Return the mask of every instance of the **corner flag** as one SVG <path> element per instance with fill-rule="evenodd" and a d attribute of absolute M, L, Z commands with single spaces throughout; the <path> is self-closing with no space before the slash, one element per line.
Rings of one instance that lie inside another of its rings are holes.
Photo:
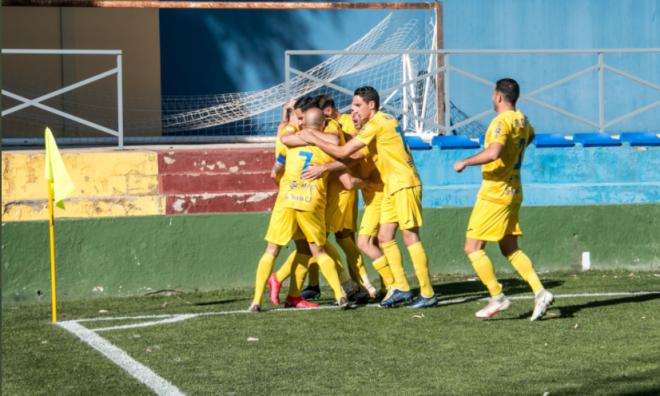
<path fill-rule="evenodd" d="M 46 127 L 45 134 L 45 177 L 53 186 L 54 200 L 57 206 L 64 209 L 64 204 L 63 200 L 75 191 L 75 187 L 70 177 L 67 172 L 59 152 L 57 145 L 50 129 Z"/>
<path fill-rule="evenodd" d="M 49 227 L 50 255 L 51 287 L 51 298 L 52 320 L 53 323 L 57 322 L 56 295 L 55 245 L 54 222 L 54 213 L 53 200 L 59 208 L 65 209 L 63 200 L 75 191 L 75 187 L 70 177 L 67 172 L 59 152 L 57 145 L 50 129 L 46 127 L 44 136 L 45 148 L 45 177 L 47 181 L 48 187 Z"/>

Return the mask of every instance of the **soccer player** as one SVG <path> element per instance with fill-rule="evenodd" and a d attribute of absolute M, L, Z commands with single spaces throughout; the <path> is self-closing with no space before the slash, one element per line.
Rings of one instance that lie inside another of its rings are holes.
<path fill-rule="evenodd" d="M 356 244 L 354 235 L 357 218 L 357 194 L 356 189 L 346 189 L 339 179 L 342 173 L 352 171 L 344 163 L 335 163 L 315 167 L 308 167 L 302 178 L 313 178 L 321 172 L 331 169 L 335 171 L 329 174 L 328 193 L 328 202 L 326 214 L 327 231 L 334 233 L 337 244 L 341 247 L 345 254 L 351 278 L 367 292 L 370 297 L 376 297 L 376 290 L 371 284 L 360 253 Z M 357 133 L 350 115 L 340 113 L 336 108 L 334 100 L 328 95 L 319 95 L 314 98 L 318 106 L 323 112 L 327 120 L 327 124 L 325 132 L 338 134 L 340 138 L 340 145 L 343 145 Z M 320 291 L 318 284 L 318 268 L 314 266 L 309 268 L 309 285 L 302 293 L 302 298 L 318 298 Z M 360 294 L 353 294 L 357 299 Z M 311 170 L 316 171 L 310 175 Z M 361 179 L 368 179 L 368 176 Z"/>
<path fill-rule="evenodd" d="M 292 99 L 283 106 L 281 122 L 278 128 L 278 135 L 275 146 L 275 154 L 276 160 L 271 173 L 271 177 L 278 186 L 285 166 L 285 159 L 286 147 L 279 141 L 281 136 L 299 131 L 304 124 L 304 112 L 310 105 L 311 97 L 302 97 L 297 100 Z M 275 305 L 279 305 L 279 284 L 277 288 L 272 287 L 272 278 L 268 278 L 274 265 L 274 260 L 260 260 L 256 273 L 255 290 L 252 304 L 250 310 L 259 311 L 262 297 L 268 279 L 270 287 L 270 300 Z M 301 263 L 305 264 L 313 257 L 304 238 L 295 240 L 296 250 L 289 255 L 283 266 L 290 268 Z M 266 236 L 266 240 L 276 238 L 278 227 L 282 220 L 284 209 L 284 196 L 278 193 L 271 215 L 269 226 Z M 297 298 L 286 298 L 285 307 L 302 308 L 313 308 L 318 306 L 299 297 Z"/>
<path fill-rule="evenodd" d="M 515 107 L 520 92 L 518 83 L 512 79 L 507 78 L 497 81 L 492 96 L 493 107 L 498 114 L 489 125 L 485 138 L 484 150 L 474 156 L 454 162 L 454 171 L 461 172 L 468 166 L 482 165 L 483 181 L 474 207 L 468 223 L 464 250 L 481 281 L 488 289 L 490 296 L 488 305 L 475 313 L 478 318 L 489 318 L 510 307 L 510 302 L 503 293 L 501 284 L 497 281 L 492 263 L 484 251 L 486 242 L 498 242 L 501 252 L 529 285 L 535 294 L 535 303 L 531 321 L 539 319 L 553 302 L 553 294 L 544 288 L 535 271 L 531 261 L 518 246 L 517 239 L 522 233 L 519 224 L 519 212 L 523 197 L 520 171 L 526 146 L 534 139 L 534 130 L 527 118 Z"/>
<path fill-rule="evenodd" d="M 296 251 L 292 252 L 278 271 L 273 273 L 268 280 L 271 302 L 275 305 L 279 304 L 279 292 L 283 281 L 295 273 L 298 279 L 295 284 L 292 280 L 284 307 L 305 308 L 310 308 L 318 306 L 305 300 L 310 296 L 303 293 L 301 298 L 300 288 L 307 273 L 308 264 L 313 278 L 312 297 L 320 296 L 320 290 L 318 286 L 318 265 L 312 258 L 303 235 L 298 231 L 295 238 Z M 294 136 L 293 133 L 298 131 L 303 124 L 304 113 L 311 108 L 318 108 L 318 99 L 307 96 L 299 98 L 292 107 L 295 119 L 294 124 L 286 124 L 290 117 L 283 115 L 280 131 L 286 125 L 286 133 L 278 133 L 278 137 L 276 142 L 277 160 L 273 173 L 277 173 L 285 164 L 287 147 L 281 142 Z M 346 195 L 341 193 L 345 192 L 344 184 L 363 182 L 355 178 L 347 177 L 335 177 L 328 180 L 326 227 L 329 232 L 337 232 L 343 225 L 343 214 L 337 222 L 332 220 L 343 212 L 342 208 L 350 204 Z M 326 244 L 326 251 L 336 263 L 342 286 L 345 290 L 350 291 L 356 288 L 355 284 L 344 270 L 342 266 L 339 254 L 332 244 Z M 340 125 L 334 120 L 328 118 L 324 132 L 335 135 L 334 141 L 343 141 L 344 137 Z M 293 139 L 296 144 L 291 147 L 307 145 L 303 140 Z M 313 162 L 310 166 L 314 166 Z"/>
<path fill-rule="evenodd" d="M 348 301 L 337 274 L 335 261 L 325 253 L 326 238 L 325 221 L 324 217 L 326 200 L 327 176 L 313 181 L 306 181 L 301 179 L 302 171 L 311 163 L 326 163 L 334 160 L 318 148 L 311 146 L 303 146 L 288 149 L 284 174 L 280 181 L 278 194 L 282 196 L 282 205 L 284 209 L 280 212 L 276 222 L 271 221 L 266 239 L 268 243 L 266 250 L 259 262 L 259 267 L 267 267 L 271 268 L 282 246 L 286 245 L 294 236 L 297 230 L 301 230 L 309 244 L 309 248 L 334 293 L 337 305 L 342 308 L 348 307 Z M 305 112 L 305 127 L 319 131 L 323 129 L 325 119 L 318 108 L 312 108 Z M 253 302 L 249 310 L 253 312 L 260 312 L 260 299 Z"/>
<path fill-rule="evenodd" d="M 375 141 L 375 152 L 378 156 L 377 166 L 384 185 L 384 193 L 380 216 L 378 238 L 380 247 L 386 257 L 395 281 L 390 294 L 380 304 L 386 308 L 410 302 L 413 296 L 405 275 L 400 251 L 395 239 L 397 228 L 402 230 L 404 243 L 408 249 L 420 285 L 420 294 L 409 307 L 414 308 L 423 308 L 437 305 L 437 298 L 431 285 L 428 269 L 428 260 L 419 236 L 419 229 L 422 225 L 421 198 L 422 188 L 412 157 L 396 120 L 392 116 L 379 111 L 380 102 L 378 93 L 373 87 L 365 86 L 357 89 L 354 93 L 352 104 L 353 119 L 357 121 L 356 127 L 360 130 L 356 137 L 342 146 L 327 143 L 312 131 L 304 129 L 298 134 L 304 140 L 319 147 L 324 151 L 338 159 L 347 159 L 354 153 Z"/>
<path fill-rule="evenodd" d="M 381 281 L 381 298 L 385 295 L 388 288 L 393 285 L 393 276 L 386 259 L 379 247 L 377 238 L 379 227 L 381 205 L 383 194 L 383 184 L 375 164 L 376 157 L 375 152 L 376 141 L 374 139 L 370 144 L 352 155 L 350 160 L 338 161 L 328 164 L 313 166 L 309 166 L 303 174 L 303 178 L 313 179 L 320 176 L 326 172 L 343 172 L 349 168 L 361 179 L 370 181 L 361 187 L 364 204 L 364 211 L 359 228 L 357 244 L 359 249 L 372 260 L 373 267 L 379 274 Z M 352 116 L 344 114 L 338 117 L 338 112 L 333 108 L 327 107 L 323 109 L 326 117 L 335 117 L 342 125 L 342 129 L 350 131 L 350 139 L 358 134 Z M 374 287 L 369 288 L 370 283 L 364 282 L 363 286 L 368 290 L 370 297 L 377 298 L 377 293 Z M 358 269 L 361 277 L 368 281 L 368 275 L 363 265 Z M 319 103 L 321 108 L 326 102 L 320 99 Z M 314 291 L 313 287 L 309 287 L 305 290 Z M 353 213 L 357 217 L 357 206 Z M 309 298 L 304 293 L 302 297 Z M 346 123 L 350 121 L 350 127 Z M 310 285 L 312 284 L 310 275 Z"/>

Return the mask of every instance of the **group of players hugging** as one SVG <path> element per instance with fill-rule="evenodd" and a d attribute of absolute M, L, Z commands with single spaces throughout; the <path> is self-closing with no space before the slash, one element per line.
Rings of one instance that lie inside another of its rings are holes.
<path fill-rule="evenodd" d="M 319 270 L 332 290 L 337 307 L 346 309 L 360 303 L 377 302 L 383 307 L 405 306 L 415 309 L 436 306 L 438 298 L 431 284 L 427 256 L 419 234 L 422 226 L 422 184 L 404 135 L 395 117 L 380 110 L 380 96 L 374 87 L 363 86 L 354 91 L 350 114 L 341 114 L 330 96 L 302 97 L 285 104 L 277 134 L 275 160 L 271 176 L 279 188 L 265 238 L 267 246 L 257 265 L 255 292 L 249 311 L 260 312 L 263 293 L 268 285 L 271 304 L 279 305 L 280 288 L 285 279 L 290 278 L 288 292 L 284 306 L 288 308 L 314 308 L 319 306 L 309 301 L 320 297 Z M 525 150 L 534 137 L 534 130 L 527 118 L 515 106 L 520 93 L 519 85 L 514 79 L 497 80 L 492 96 L 493 107 L 497 114 L 487 129 L 483 150 L 473 156 L 454 162 L 453 167 L 457 173 L 469 166 L 482 165 L 483 181 L 468 223 L 464 250 L 474 269 L 490 294 L 489 303 L 475 314 L 480 318 L 489 318 L 510 307 L 510 303 L 495 275 L 492 263 L 484 250 L 486 242 L 497 242 L 502 253 L 536 294 L 531 320 L 540 319 L 554 300 L 552 293 L 544 288 L 529 258 L 518 246 L 517 239 L 522 233 L 519 223 L 519 213 L 523 195 L 520 172 Z M 396 234 L 401 229 L 402 240 L 408 252 L 418 281 L 419 293 L 414 295 L 407 280 Z M 277 272 L 272 272 L 278 254 L 292 239 L 296 247 Z M 371 283 L 364 265 L 363 255 L 369 258 L 380 279 L 378 288 Z M 363 213 L 355 236 L 358 214 L 357 190 L 362 193 Z M 344 265 L 336 248 L 327 239 L 331 232 L 347 259 Z M 309 278 L 307 287 L 303 289 L 305 278 Z"/>

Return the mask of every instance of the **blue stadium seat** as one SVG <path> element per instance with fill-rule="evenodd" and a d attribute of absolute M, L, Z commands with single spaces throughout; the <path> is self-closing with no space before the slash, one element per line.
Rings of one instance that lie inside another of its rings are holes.
<path fill-rule="evenodd" d="M 418 136 L 406 136 L 406 140 L 411 150 L 428 150 L 432 148 L 430 144 L 426 142 Z"/>
<path fill-rule="evenodd" d="M 432 140 L 432 145 L 438 147 L 442 150 L 447 149 L 463 149 L 480 148 L 479 143 L 473 141 L 466 136 L 459 135 L 455 136 L 452 135 L 448 136 L 435 136 Z"/>
<path fill-rule="evenodd" d="M 660 146 L 660 134 L 649 132 L 630 132 L 628 133 L 621 133 L 620 138 L 621 142 L 628 142 L 632 146 Z"/>
<path fill-rule="evenodd" d="M 574 136 L 574 141 L 581 144 L 585 147 L 592 147 L 615 146 L 621 146 L 621 141 L 614 138 L 608 134 L 604 133 L 595 132 L 593 133 L 576 133 Z"/>
<path fill-rule="evenodd" d="M 479 142 L 480 146 L 484 146 L 485 142 L 485 134 L 481 134 L 483 135 L 479 135 Z"/>
<path fill-rule="evenodd" d="M 564 135 L 556 133 L 536 133 L 532 143 L 537 147 L 540 148 L 565 147 L 571 147 L 576 146 L 574 142 L 566 138 Z"/>

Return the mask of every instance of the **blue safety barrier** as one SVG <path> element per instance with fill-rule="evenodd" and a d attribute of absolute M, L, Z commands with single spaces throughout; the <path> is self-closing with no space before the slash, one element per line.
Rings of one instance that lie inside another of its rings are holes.
<path fill-rule="evenodd" d="M 472 141 L 469 137 L 460 135 L 455 136 L 451 135 L 449 136 L 435 136 L 432 140 L 432 145 L 438 147 L 442 150 L 449 149 L 463 149 L 478 148 L 480 147 L 479 143 Z"/>
<path fill-rule="evenodd" d="M 629 132 L 627 133 L 621 133 L 620 138 L 621 142 L 628 142 L 632 146 L 660 146 L 660 139 L 659 134 L 654 133 L 650 132 Z"/>
<path fill-rule="evenodd" d="M 532 142 L 536 147 L 541 148 L 567 147 L 572 147 L 576 144 L 574 142 L 566 138 L 566 136 L 561 134 L 555 133 L 539 133 L 535 135 L 534 139 Z"/>
<path fill-rule="evenodd" d="M 406 136 L 406 139 L 407 143 L 411 150 L 428 150 L 432 148 L 430 144 L 426 142 L 418 136 Z"/>
<path fill-rule="evenodd" d="M 621 146 L 621 141 L 617 139 L 614 139 L 611 135 L 604 133 L 593 132 L 595 133 L 576 133 L 574 136 L 574 142 L 582 144 L 585 147 L 595 147 L 616 146 Z"/>

